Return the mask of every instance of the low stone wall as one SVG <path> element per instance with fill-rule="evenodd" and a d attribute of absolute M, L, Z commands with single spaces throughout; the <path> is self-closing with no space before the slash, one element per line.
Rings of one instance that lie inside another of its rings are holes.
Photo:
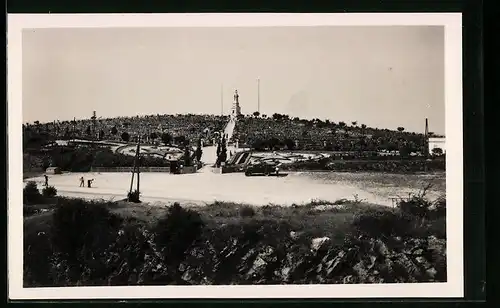
<path fill-rule="evenodd" d="M 90 172 L 108 172 L 112 173 L 119 172 L 132 172 L 134 168 L 132 167 L 92 167 Z M 139 170 L 141 172 L 164 172 L 169 173 L 170 171 L 170 167 L 140 167 Z"/>
<path fill-rule="evenodd" d="M 184 167 L 180 169 L 181 174 L 189 174 L 196 173 L 197 171 L 197 170 L 196 166 L 190 166 L 188 167 Z"/>
<path fill-rule="evenodd" d="M 232 165 L 224 165 L 226 166 L 222 166 L 219 168 L 215 168 L 213 169 L 217 169 L 216 173 L 224 174 L 229 173 L 241 172 L 239 167 L 238 166 Z"/>

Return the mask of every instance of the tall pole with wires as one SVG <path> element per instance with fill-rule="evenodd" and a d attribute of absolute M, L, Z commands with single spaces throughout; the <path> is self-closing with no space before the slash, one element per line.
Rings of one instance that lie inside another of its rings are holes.
<path fill-rule="evenodd" d="M 257 78 L 257 100 L 258 106 L 257 110 L 259 113 L 260 115 L 260 78 Z"/>
<path fill-rule="evenodd" d="M 220 100 L 221 116 L 223 116 L 223 84 L 221 84 L 220 95 Z"/>

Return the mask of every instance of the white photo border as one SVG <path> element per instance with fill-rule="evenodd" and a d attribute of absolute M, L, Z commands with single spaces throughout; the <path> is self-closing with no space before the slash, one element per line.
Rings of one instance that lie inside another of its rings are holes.
<path fill-rule="evenodd" d="M 8 101 L 8 290 L 10 300 L 47 299 L 180 299 L 299 298 L 452 298 L 464 297 L 463 203 L 462 70 L 462 13 L 396 13 L 288 14 L 229 14 L 13 14 L 8 14 L 7 51 Z M 126 28 L 149 27 L 254 27 L 291 26 L 303 27 L 310 26 L 422 26 L 426 25 L 445 26 L 445 131 L 448 154 L 446 160 L 446 183 L 448 208 L 446 221 L 447 243 L 447 283 L 328 285 L 205 286 L 159 286 L 23 288 L 23 246 L 22 171 L 22 30 L 28 28 L 96 28 L 117 27 Z"/>

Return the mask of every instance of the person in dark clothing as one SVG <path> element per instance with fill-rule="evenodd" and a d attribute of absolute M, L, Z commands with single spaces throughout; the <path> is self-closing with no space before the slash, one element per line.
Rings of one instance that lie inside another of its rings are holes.
<path fill-rule="evenodd" d="M 83 177 L 81 177 L 80 180 L 80 187 L 84 187 L 85 186 L 85 182 Z"/>
<path fill-rule="evenodd" d="M 47 187 L 48 187 L 48 176 L 46 175 L 44 175 L 45 181 L 44 185 Z"/>
<path fill-rule="evenodd" d="M 88 187 L 89 188 L 91 188 L 92 183 L 94 180 L 95 179 L 90 179 L 87 181 Z"/>

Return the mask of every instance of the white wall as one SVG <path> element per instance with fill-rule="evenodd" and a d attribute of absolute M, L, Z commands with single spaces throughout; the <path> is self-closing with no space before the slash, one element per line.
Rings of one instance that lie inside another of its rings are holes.
<path fill-rule="evenodd" d="M 446 147 L 445 138 L 429 138 L 428 146 L 429 148 L 429 153 L 433 154 L 432 153 L 432 150 L 435 148 L 441 148 L 443 151 L 443 153 L 446 153 Z"/>

